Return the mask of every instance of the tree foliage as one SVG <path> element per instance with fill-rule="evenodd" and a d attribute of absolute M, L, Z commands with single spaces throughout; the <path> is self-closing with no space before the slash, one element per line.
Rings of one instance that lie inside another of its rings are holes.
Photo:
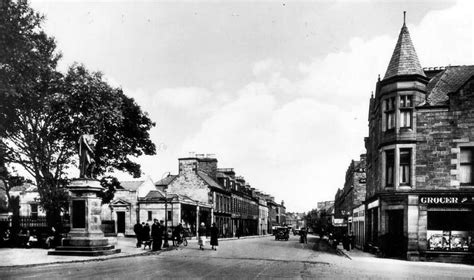
<path fill-rule="evenodd" d="M 100 181 L 100 183 L 103 188 L 103 190 L 98 196 L 102 198 L 102 204 L 106 204 L 111 202 L 117 189 L 121 187 L 120 183 L 116 177 L 110 176 L 105 176 L 107 177 L 103 177 Z"/>
<path fill-rule="evenodd" d="M 70 67 L 68 73 L 62 74 L 56 69 L 60 56 L 53 38 L 48 36 L 41 28 L 43 17 L 34 11 L 22 1 L 18 3 L 10 1 L 0 7 L 0 101 L 0 148 L 5 151 L 5 160 L 9 163 L 21 165 L 36 181 L 40 198 L 40 205 L 49 213 L 55 216 L 67 206 L 68 195 L 64 188 L 68 181 L 68 168 L 77 164 L 77 142 L 80 136 L 90 127 L 97 140 L 95 159 L 96 163 L 96 176 L 115 169 L 128 172 L 136 177 L 140 176 L 140 165 L 133 161 L 133 156 L 148 155 L 155 154 L 155 145 L 151 142 L 149 132 L 154 124 L 133 99 L 126 96 L 121 89 L 109 86 L 100 72 L 90 72 L 83 65 L 75 64 Z"/>

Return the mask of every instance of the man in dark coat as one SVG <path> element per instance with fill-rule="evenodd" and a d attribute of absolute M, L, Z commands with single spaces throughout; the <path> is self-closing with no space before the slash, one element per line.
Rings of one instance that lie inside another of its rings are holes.
<path fill-rule="evenodd" d="M 141 247 L 142 240 L 142 226 L 138 221 L 134 226 L 134 232 L 136 236 L 137 240 L 137 242 L 136 247 L 139 248 Z"/>
<path fill-rule="evenodd" d="M 218 243 L 218 239 L 219 231 L 216 225 L 216 223 L 213 223 L 210 232 L 210 245 L 211 245 L 213 250 L 217 250 Z"/>
<path fill-rule="evenodd" d="M 152 248 L 153 251 L 161 250 L 162 243 L 163 229 L 162 225 L 159 224 L 157 219 L 154 219 L 154 223 L 152 226 L 152 237 L 153 241 Z"/>

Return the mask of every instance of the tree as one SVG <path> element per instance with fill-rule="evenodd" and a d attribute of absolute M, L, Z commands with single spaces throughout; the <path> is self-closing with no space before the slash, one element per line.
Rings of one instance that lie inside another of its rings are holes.
<path fill-rule="evenodd" d="M 108 177 L 103 177 L 100 181 L 101 186 L 103 187 L 103 191 L 99 193 L 99 195 L 98 196 L 102 198 L 102 204 L 106 204 L 111 202 L 117 189 L 121 187 L 120 183 L 116 177 L 110 176 L 106 176 Z"/>
<path fill-rule="evenodd" d="M 128 172 L 136 177 L 140 176 L 140 165 L 131 160 L 131 156 L 150 155 L 155 154 L 155 145 L 150 141 L 149 130 L 155 125 L 133 100 L 125 95 L 121 89 L 111 87 L 104 81 L 101 72 L 90 72 L 82 65 L 74 64 L 65 75 L 56 70 L 57 63 L 60 58 L 54 39 L 46 35 L 41 27 L 42 17 L 22 1 L 18 3 L 9 2 L 0 7 L 0 101 L 0 148 L 4 149 L 7 163 L 19 164 L 35 179 L 40 197 L 40 205 L 46 211 L 49 225 L 54 225 L 58 222 L 59 213 L 65 210 L 68 204 L 68 195 L 64 188 L 68 182 L 68 168 L 77 164 L 77 141 L 90 125 L 97 140 L 95 159 L 96 163 L 95 176 L 116 169 Z"/>

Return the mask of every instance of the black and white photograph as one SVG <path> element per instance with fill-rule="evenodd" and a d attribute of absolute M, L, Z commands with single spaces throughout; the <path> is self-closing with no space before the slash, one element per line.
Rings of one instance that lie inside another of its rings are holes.
<path fill-rule="evenodd" d="M 149 0 L 0 0 L 0 279 L 465 279 L 474 280 L 474 1 L 463 0 Z"/>

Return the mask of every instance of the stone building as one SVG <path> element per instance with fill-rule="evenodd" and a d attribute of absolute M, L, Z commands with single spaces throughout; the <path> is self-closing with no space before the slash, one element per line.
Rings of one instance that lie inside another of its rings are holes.
<path fill-rule="evenodd" d="M 108 204 L 102 205 L 101 220 L 105 223 L 112 223 L 114 228 L 109 230 L 120 235 L 134 235 L 133 227 L 137 221 L 142 221 L 147 222 L 147 220 L 139 220 L 139 207 L 138 203 L 139 199 L 144 198 L 150 191 L 154 191 L 156 189 L 154 183 L 151 178 L 148 177 L 141 180 L 129 181 L 121 181 L 120 183 L 121 187 L 115 191 L 113 200 Z"/>
<path fill-rule="evenodd" d="M 338 189 L 335 197 L 334 206 L 334 212 L 335 210 L 334 218 L 340 221 L 336 226 L 342 227 L 342 233 L 350 234 L 352 232 L 356 237 L 359 247 L 363 247 L 363 238 L 365 230 L 364 221 L 358 217 L 360 217 L 359 211 L 356 211 L 358 220 L 354 221 L 354 210 L 362 205 L 365 199 L 366 191 L 366 155 L 362 154 L 359 161 L 352 160 L 346 172 L 345 181 L 343 189 Z"/>
<path fill-rule="evenodd" d="M 412 260 L 472 261 L 474 248 L 474 221 L 473 208 L 474 186 L 474 66 L 452 66 L 436 68 L 422 68 L 419 62 L 407 28 L 404 22 L 384 78 L 377 82 L 375 95 L 370 98 L 369 121 L 369 135 L 365 140 L 367 152 L 366 239 L 370 248 L 381 251 L 383 255 L 403 257 Z"/>
<path fill-rule="evenodd" d="M 200 204 L 192 209 L 189 207 L 190 215 L 195 215 L 199 218 L 190 226 L 194 227 L 198 223 L 203 222 L 208 226 L 215 221 L 222 236 L 235 236 L 239 230 L 241 235 L 255 235 L 259 233 L 259 201 L 254 189 L 247 183 L 243 177 L 236 176 L 232 168 L 217 168 L 217 160 L 213 157 L 201 155 L 197 155 L 191 157 L 179 159 L 179 174 L 175 176 L 167 182 L 163 182 L 157 183 L 157 189 L 164 188 L 168 194 L 176 194 L 184 196 Z"/>

